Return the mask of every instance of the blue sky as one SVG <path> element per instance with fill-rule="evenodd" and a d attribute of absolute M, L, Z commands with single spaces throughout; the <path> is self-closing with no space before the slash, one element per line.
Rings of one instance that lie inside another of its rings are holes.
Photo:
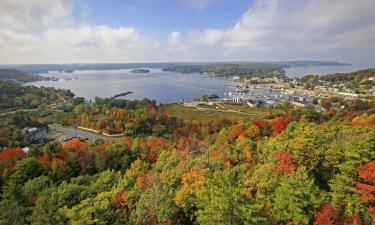
<path fill-rule="evenodd" d="M 140 31 L 155 34 L 153 35 L 169 33 L 172 30 L 188 31 L 192 30 L 212 28 L 223 28 L 233 26 L 247 9 L 251 6 L 251 0 L 234 0 L 236 1 L 221 0 L 213 1 L 204 7 L 201 8 L 193 3 L 189 4 L 189 1 L 173 0 L 88 0 L 83 2 L 79 2 L 75 13 L 78 18 L 86 22 L 96 24 L 103 24 L 115 27 L 124 26 L 137 27 Z"/>
<path fill-rule="evenodd" d="M 362 0 L 358 1 L 348 0 L 0 0 L 0 63 L 108 63 L 186 61 L 244 61 L 331 60 L 375 66 L 375 23 L 374 0 Z"/>

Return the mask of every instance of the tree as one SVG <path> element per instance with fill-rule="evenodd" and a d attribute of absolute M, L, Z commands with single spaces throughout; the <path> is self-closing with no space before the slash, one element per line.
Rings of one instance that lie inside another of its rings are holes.
<path fill-rule="evenodd" d="M 337 213 L 333 207 L 329 204 L 324 204 L 319 211 L 315 213 L 315 216 L 314 225 L 335 225 L 337 222 Z"/>
<path fill-rule="evenodd" d="M 135 157 L 127 145 L 123 144 L 119 144 L 117 143 L 110 146 L 106 149 L 106 151 L 108 155 L 106 158 L 106 168 L 108 168 L 118 170 L 123 170 L 123 171 L 130 167 L 131 163 L 134 161 Z"/>
<path fill-rule="evenodd" d="M 15 163 L 16 165 L 17 160 L 19 160 L 26 157 L 26 153 L 22 151 L 22 149 L 18 147 L 16 148 L 10 148 L 3 150 L 5 151 L 0 152 L 0 174 L 3 175 L 4 171 L 7 171 L 8 173 L 12 173 L 14 169 Z"/>
<path fill-rule="evenodd" d="M 169 198 L 167 193 L 163 191 L 161 187 L 157 184 L 153 184 L 143 192 L 140 197 L 137 203 L 137 206 L 132 215 L 132 220 L 136 224 L 143 225 L 163 224 L 169 221 L 173 221 L 176 219 L 176 215 L 178 211 L 178 209 L 174 203 L 172 198 Z"/>
<path fill-rule="evenodd" d="M 208 182 L 205 176 L 207 172 L 208 171 L 203 169 L 197 168 L 196 168 L 191 171 L 183 175 L 182 178 L 181 184 L 182 184 L 181 188 L 176 194 L 175 199 L 174 199 L 177 205 L 184 209 L 185 212 L 190 214 L 194 213 L 194 209 L 196 209 L 199 203 L 199 201 L 197 196 L 201 194 L 202 191 L 204 191 L 204 187 L 207 183 Z"/>
<path fill-rule="evenodd" d="M 279 134 L 286 129 L 289 123 L 289 122 L 286 118 L 280 117 L 276 117 L 272 122 L 273 130 L 274 128 L 274 132 L 277 136 Z"/>
<path fill-rule="evenodd" d="M 301 166 L 297 171 L 296 175 L 291 177 L 285 178 L 280 185 L 276 190 L 275 195 L 275 199 L 274 208 L 278 217 L 282 221 L 292 221 L 298 224 L 309 224 L 312 218 L 312 213 L 317 206 L 318 202 L 318 198 L 319 194 L 318 189 L 314 184 L 314 180 L 310 179 L 307 174 L 306 170 Z"/>
<path fill-rule="evenodd" d="M 364 182 L 360 182 L 354 181 L 353 182 L 357 187 L 358 194 L 359 193 L 360 193 L 362 197 L 361 196 L 362 201 L 367 202 L 375 202 L 375 161 L 371 161 L 366 164 L 359 167 L 358 170 L 358 177 L 362 179 L 363 179 Z"/>
<path fill-rule="evenodd" d="M 358 171 L 358 177 L 364 181 L 361 182 L 353 181 L 353 183 L 356 187 L 357 188 L 357 192 L 361 195 L 361 200 L 366 203 L 367 209 L 367 213 L 371 214 L 372 220 L 373 223 L 375 220 L 375 209 L 374 205 L 375 201 L 375 161 L 373 160 L 366 164 L 359 167 L 357 171 Z"/>
<path fill-rule="evenodd" d="M 375 132 L 373 131 L 365 136 L 356 137 L 350 136 L 350 140 L 344 141 L 340 143 L 343 152 L 343 156 L 340 162 L 337 166 L 338 171 L 330 182 L 332 201 L 332 203 L 335 208 L 342 209 L 346 217 L 351 217 L 362 213 L 363 215 L 365 208 L 365 202 L 360 201 L 361 197 L 357 192 L 355 185 L 352 180 L 357 180 L 357 169 L 361 164 L 365 164 L 375 157 Z M 351 129 L 348 134 L 346 135 L 351 135 L 354 129 Z"/>
<path fill-rule="evenodd" d="M 199 208 L 197 212 L 197 219 L 198 223 L 203 225 L 216 224 L 228 224 L 232 225 L 237 224 L 260 224 L 264 219 L 259 212 L 259 208 L 254 201 L 246 192 L 244 188 L 244 180 L 242 175 L 242 171 L 236 168 L 229 168 L 222 171 L 216 171 L 212 179 L 210 179 L 204 191 L 198 196 Z"/>
<path fill-rule="evenodd" d="M 70 224 L 85 225 L 89 225 L 120 224 L 126 224 L 127 220 L 121 212 L 112 207 L 111 199 L 114 197 L 114 192 L 103 192 L 94 197 L 85 199 L 78 204 L 70 208 L 69 206 L 65 206 L 58 210 L 59 213 L 65 217 L 66 217 Z"/>
<path fill-rule="evenodd" d="M 88 196 L 87 188 L 83 186 L 66 182 L 62 182 L 57 188 L 56 186 L 49 188 L 47 188 L 40 192 L 37 199 L 35 203 L 35 208 L 30 218 L 31 224 L 35 225 L 44 224 L 66 224 L 67 220 L 64 216 L 59 210 L 60 208 L 65 207 L 72 207 L 80 202 Z"/>
<path fill-rule="evenodd" d="M 277 171 L 280 173 L 285 173 L 289 175 L 291 175 L 295 173 L 296 167 L 294 164 L 292 155 L 288 153 L 280 151 L 276 151 L 278 152 L 274 152 L 274 156 L 276 157 L 278 161 L 277 166 Z"/>
<path fill-rule="evenodd" d="M 27 158 L 17 162 L 16 167 L 16 172 L 11 176 L 11 180 L 16 184 L 18 185 L 22 185 L 27 181 L 42 175 L 47 171 L 45 169 L 36 158 Z"/>
<path fill-rule="evenodd" d="M 48 188 L 51 183 L 51 180 L 46 176 L 40 176 L 26 182 L 22 188 L 22 194 L 26 197 L 30 204 L 31 203 L 35 203 L 35 202 L 37 198 L 38 194 L 46 188 Z"/>

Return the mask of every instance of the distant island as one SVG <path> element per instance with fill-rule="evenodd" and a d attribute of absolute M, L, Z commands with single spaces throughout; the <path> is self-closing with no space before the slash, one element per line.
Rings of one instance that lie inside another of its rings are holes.
<path fill-rule="evenodd" d="M 147 69 L 134 69 L 130 72 L 135 73 L 148 73 L 151 71 Z"/>

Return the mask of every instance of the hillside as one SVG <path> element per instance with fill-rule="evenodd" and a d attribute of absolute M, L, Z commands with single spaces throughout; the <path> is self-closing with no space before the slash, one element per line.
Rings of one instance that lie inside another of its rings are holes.
<path fill-rule="evenodd" d="M 322 80 L 329 82 L 346 82 L 351 81 L 356 79 L 361 80 L 365 78 L 369 78 L 370 76 L 375 77 L 375 68 L 369 68 L 367 69 L 362 70 L 346 73 L 338 73 L 325 75 L 318 77 Z"/>
<path fill-rule="evenodd" d="M 351 113 L 350 106 L 346 111 L 323 114 L 311 108 L 302 109 L 284 108 L 275 115 L 262 119 L 267 109 L 257 115 L 239 118 L 221 118 L 214 115 L 204 121 L 199 121 L 185 113 L 173 111 L 169 106 L 158 107 L 155 102 L 147 99 L 136 101 L 120 99 L 105 99 L 96 98 L 95 102 L 74 104 L 74 108 L 66 112 L 30 113 L 25 112 L 7 116 L 0 123 L 0 187 L 2 194 L 0 201 L 0 224 L 131 224 L 172 225 L 199 224 L 203 225 L 222 224 L 299 224 L 304 225 L 353 224 L 352 220 L 364 225 L 373 224 L 374 210 L 374 184 L 373 174 L 375 163 L 375 115 L 362 112 Z M 63 125 L 77 135 L 73 127 L 84 127 L 102 133 L 126 135 L 108 140 L 89 141 L 84 139 L 57 140 L 59 133 L 55 131 L 47 143 L 28 145 L 30 149 L 26 154 L 21 148 L 25 146 L 21 133 L 23 125 L 46 122 Z M 33 101 L 56 100 L 59 95 L 72 95 L 67 91 L 27 87 L 0 82 L 1 104 L 13 99 L 26 105 Z"/>
<path fill-rule="evenodd" d="M 3 81 L 0 81 L 0 111 L 16 108 L 17 109 L 25 109 L 36 108 L 41 106 L 64 101 L 68 100 L 73 98 L 75 96 L 68 90 L 57 90 L 53 88 L 48 88 L 42 87 L 40 88 L 32 86 L 23 86 L 19 84 L 16 84 Z"/>

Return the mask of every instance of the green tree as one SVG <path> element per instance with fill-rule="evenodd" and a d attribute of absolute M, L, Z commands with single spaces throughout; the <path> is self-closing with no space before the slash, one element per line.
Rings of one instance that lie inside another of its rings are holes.
<path fill-rule="evenodd" d="M 199 197 L 198 201 L 200 202 L 197 217 L 198 222 L 203 225 L 216 224 L 228 224 L 232 225 L 237 224 L 261 224 L 264 220 L 259 211 L 259 207 L 252 198 L 248 196 L 244 187 L 243 171 L 236 168 L 230 168 L 223 171 L 217 171 L 209 181 L 203 193 Z"/>
<path fill-rule="evenodd" d="M 278 218 L 280 220 L 285 222 L 292 221 L 296 224 L 309 224 L 309 223 L 313 217 L 314 210 L 318 207 L 319 203 L 319 190 L 315 185 L 313 180 L 308 177 L 306 170 L 302 167 L 300 167 L 295 175 L 291 177 L 287 177 L 281 182 L 280 186 L 276 189 L 275 196 L 275 201 L 274 208 Z"/>

